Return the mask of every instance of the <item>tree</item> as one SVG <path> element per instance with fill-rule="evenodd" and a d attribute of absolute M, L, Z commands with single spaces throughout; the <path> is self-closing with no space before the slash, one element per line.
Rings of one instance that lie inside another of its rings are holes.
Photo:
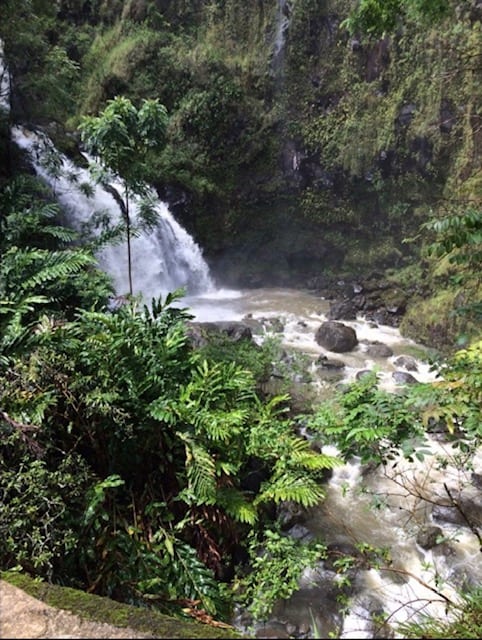
<path fill-rule="evenodd" d="M 138 110 L 127 97 L 118 96 L 108 102 L 104 111 L 98 116 L 84 116 L 79 127 L 83 141 L 87 149 L 98 161 L 104 172 L 100 174 L 94 171 L 97 180 L 107 187 L 119 205 L 125 224 L 127 247 L 129 286 L 129 294 L 133 295 L 131 248 L 131 239 L 133 231 L 130 207 L 133 197 L 138 196 L 148 203 L 149 188 L 147 184 L 149 177 L 149 162 L 151 154 L 163 148 L 165 144 L 168 117 L 166 108 L 156 99 L 144 100 L 142 105 Z M 145 227 L 153 226 L 155 222 L 152 207 L 141 207 L 142 222 Z M 107 181 L 114 176 L 118 177 L 123 185 L 121 194 Z"/>

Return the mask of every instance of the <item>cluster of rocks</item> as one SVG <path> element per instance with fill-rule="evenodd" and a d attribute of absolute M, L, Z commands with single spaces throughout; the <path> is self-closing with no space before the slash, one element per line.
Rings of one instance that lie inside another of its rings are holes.
<path fill-rule="evenodd" d="M 328 320 L 354 320 L 358 315 L 362 315 L 369 321 L 398 328 L 405 312 L 411 294 L 402 290 L 386 279 L 381 274 L 375 273 L 362 282 L 341 280 L 333 281 L 323 276 L 311 279 L 309 285 L 318 295 L 331 302 Z"/>
<path fill-rule="evenodd" d="M 207 345 L 214 336 L 222 336 L 231 341 L 249 340 L 255 345 L 254 336 L 267 331 L 278 333 L 282 333 L 284 328 L 281 320 L 277 318 L 261 318 L 255 319 L 250 315 L 240 321 L 194 322 L 189 323 L 188 335 L 193 348 L 199 348 Z M 328 320 L 321 323 L 314 335 L 315 340 L 322 348 L 334 353 L 344 353 L 352 351 L 360 344 L 355 329 L 337 320 Z M 412 384 L 418 382 L 417 378 L 411 373 L 417 371 L 417 362 L 412 356 L 402 355 L 393 362 L 398 369 L 392 372 L 392 378 L 396 384 Z M 315 363 L 320 376 L 326 380 L 335 380 L 343 376 L 345 363 L 341 360 L 324 355 L 320 355 Z M 364 348 L 367 356 L 375 358 L 388 358 L 394 355 L 392 349 L 387 345 L 378 341 L 364 341 Z M 357 380 L 368 374 L 371 370 L 360 370 L 356 376 Z"/>

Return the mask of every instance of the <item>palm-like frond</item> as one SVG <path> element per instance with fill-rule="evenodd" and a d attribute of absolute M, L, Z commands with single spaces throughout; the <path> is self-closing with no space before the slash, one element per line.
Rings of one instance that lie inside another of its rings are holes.
<path fill-rule="evenodd" d="M 252 525 L 256 523 L 258 519 L 258 515 L 256 507 L 250 502 L 248 502 L 240 491 L 231 487 L 224 487 L 218 490 L 217 497 L 218 504 L 236 521 Z"/>
<path fill-rule="evenodd" d="M 171 580 L 175 585 L 177 598 L 182 595 L 186 598 L 194 601 L 201 600 L 201 605 L 209 614 L 213 615 L 222 608 L 222 600 L 218 584 L 215 579 L 213 573 L 198 558 L 194 549 L 188 545 L 178 540 L 176 542 L 173 547 L 173 554 L 169 561 L 169 568 Z"/>
<path fill-rule="evenodd" d="M 293 501 L 298 503 L 307 508 L 312 507 L 320 503 L 326 495 L 323 488 L 312 479 L 303 475 L 290 472 L 285 472 L 282 474 L 271 478 L 262 485 L 262 489 L 260 493 L 256 498 L 254 502 L 255 505 L 272 500 L 276 503 L 287 501 Z"/>
<path fill-rule="evenodd" d="M 319 470 L 332 469 L 342 464 L 342 462 L 339 458 L 318 452 L 310 448 L 310 443 L 306 440 L 297 437 L 293 437 L 290 444 L 291 452 L 291 464 L 296 467 L 314 471 Z"/>
<path fill-rule="evenodd" d="M 96 260 L 89 252 L 80 250 L 72 251 L 51 251 L 43 249 L 33 248 L 22 249 L 13 246 L 5 252 L 0 270 L 0 275 L 3 282 L 3 295 L 13 292 L 23 291 L 32 294 L 35 289 L 48 283 L 53 283 L 60 279 L 77 273 L 86 267 L 95 264 Z"/>
<path fill-rule="evenodd" d="M 211 410 L 203 409 L 192 412 L 191 420 L 195 427 L 197 432 L 202 432 L 208 440 L 215 442 L 228 442 L 240 433 L 249 415 L 248 409 L 244 408 L 228 410 Z"/>
<path fill-rule="evenodd" d="M 23 285 L 24 290 L 28 290 L 32 288 L 70 276 L 80 271 L 87 266 L 95 264 L 96 262 L 95 258 L 88 253 L 80 251 L 55 251 L 31 250 L 40 264 L 40 269 L 26 280 Z"/>
<path fill-rule="evenodd" d="M 188 492 L 197 505 L 205 503 L 210 504 L 214 504 L 216 499 L 216 474 L 215 463 L 209 452 L 191 437 L 187 434 L 179 432 L 176 434 L 185 443 L 186 460 L 185 464 L 186 468 L 188 483 Z"/>
<path fill-rule="evenodd" d="M 35 322 L 23 324 L 23 318 L 34 310 L 36 306 L 46 304 L 49 300 L 44 296 L 25 296 L 18 300 L 12 300 L 6 299 L 0 300 L 0 362 L 3 366 L 7 366 L 9 362 L 9 358 L 32 347 L 38 341 L 38 337 L 34 332 Z"/>

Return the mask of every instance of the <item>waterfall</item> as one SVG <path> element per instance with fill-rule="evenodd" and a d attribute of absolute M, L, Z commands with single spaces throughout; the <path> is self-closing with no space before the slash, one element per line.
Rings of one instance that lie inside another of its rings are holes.
<path fill-rule="evenodd" d="M 0 38 L 0 109 L 9 112 L 10 110 L 10 78 L 7 65 L 6 65 L 3 42 Z"/>
<path fill-rule="evenodd" d="M 214 287 L 207 265 L 198 246 L 187 232 L 177 223 L 165 203 L 157 200 L 155 205 L 158 221 L 156 228 L 132 238 L 132 267 L 134 294 L 141 294 L 145 302 L 184 286 L 187 295 L 197 295 L 211 291 Z M 88 171 L 77 166 L 55 149 L 53 143 L 43 134 L 15 126 L 12 130 L 12 138 L 19 147 L 27 151 L 37 173 L 51 188 L 58 202 L 62 205 L 69 225 L 80 231 L 95 215 L 107 214 L 114 222 L 121 220 L 121 212 L 113 196 L 99 185 L 93 185 Z M 98 254 L 99 266 L 112 277 L 117 295 L 122 295 L 128 292 L 127 250 L 124 242 L 103 247 Z M 132 200 L 132 221 L 135 226 L 140 203 L 137 198 Z M 112 182 L 111 186 L 122 194 L 120 183 Z M 87 190 L 84 185 L 90 185 Z"/>
<path fill-rule="evenodd" d="M 291 5 L 289 0 L 279 0 L 277 12 L 272 62 L 272 67 L 274 71 L 279 73 L 282 69 L 283 65 L 284 53 L 286 38 L 286 33 L 290 25 L 291 11 Z"/>

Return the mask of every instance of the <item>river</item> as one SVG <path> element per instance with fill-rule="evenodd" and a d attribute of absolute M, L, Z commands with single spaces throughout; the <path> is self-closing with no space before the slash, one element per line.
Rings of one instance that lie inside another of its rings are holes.
<path fill-rule="evenodd" d="M 253 625 L 244 612 L 235 619 L 235 626 L 245 633 L 255 633 L 257 637 L 317 637 L 362 638 L 385 637 L 394 633 L 391 625 L 417 618 L 423 613 L 446 618 L 446 599 L 457 601 L 457 589 L 478 585 L 482 579 L 479 539 L 461 521 L 449 522 L 438 519 L 432 505 L 448 502 L 444 486 L 450 487 L 452 495 L 468 495 L 480 505 L 480 492 L 472 481 L 482 475 L 482 454 L 461 463 L 459 450 L 435 437 L 428 440 L 428 447 L 433 452 L 422 460 L 407 461 L 401 456 L 390 464 L 374 469 L 362 466 L 357 458 L 336 469 L 328 483 L 326 499 L 321 506 L 309 511 L 303 526 L 295 525 L 291 532 L 293 536 L 309 539 L 315 536 L 336 550 L 356 553 L 356 546 L 362 544 L 385 549 L 390 559 L 379 568 L 360 568 L 350 573 L 350 584 L 340 588 L 342 576 L 337 574 L 330 562 L 321 563 L 316 569 L 305 571 L 300 584 L 300 590 L 288 600 L 279 603 L 270 619 L 264 623 Z M 247 316 L 251 318 L 277 319 L 277 333 L 285 347 L 300 351 L 314 362 L 321 354 L 345 362 L 343 381 L 353 381 L 358 371 L 377 368 L 380 387 L 396 392 L 398 387 L 392 372 L 402 369 L 397 363 L 399 356 L 408 356 L 415 360 L 416 368 L 412 373 L 417 381 L 426 382 L 436 380 L 436 374 L 424 359 L 422 346 L 404 338 L 396 328 L 370 323 L 361 318 L 343 323 L 355 329 L 360 344 L 350 353 L 330 353 L 316 343 L 315 331 L 327 317 L 329 302 L 308 291 L 278 288 L 235 291 L 218 289 L 201 296 L 186 299 L 197 321 L 240 320 Z M 385 358 L 368 358 L 366 348 L 372 342 L 388 344 L 394 354 Z M 333 394 L 333 383 L 315 380 L 315 386 L 324 396 Z M 427 549 L 422 536 L 429 530 L 441 541 Z M 381 617 L 388 619 L 389 627 L 381 623 Z M 326 452 L 336 453 L 334 448 Z"/>

